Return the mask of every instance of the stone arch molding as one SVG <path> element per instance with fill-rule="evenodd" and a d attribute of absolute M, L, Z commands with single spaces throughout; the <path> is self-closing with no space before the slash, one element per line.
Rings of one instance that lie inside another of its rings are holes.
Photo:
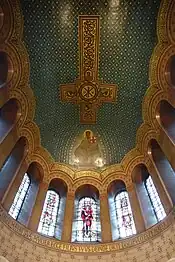
<path fill-rule="evenodd" d="M 44 174 L 44 182 L 49 183 L 49 179 L 61 176 L 57 170 L 62 170 L 62 178 L 66 180 L 70 190 L 68 197 L 73 198 L 75 190 L 80 186 L 86 184 L 90 184 L 97 188 L 100 194 L 105 193 L 106 186 L 112 181 L 118 179 L 123 179 L 126 183 L 128 188 L 133 186 L 131 182 L 131 172 L 135 166 L 146 159 L 149 164 L 149 159 L 147 155 L 149 140 L 154 137 L 160 143 L 158 135 L 153 128 L 155 128 L 155 125 L 153 116 L 159 99 L 166 98 L 162 95 L 158 96 L 159 93 L 167 94 L 168 88 L 164 75 L 166 67 L 166 63 L 171 55 L 175 53 L 174 48 L 166 43 L 166 46 L 160 43 L 156 52 L 153 53 L 150 69 L 150 86 L 149 90 L 146 94 L 143 104 L 143 113 L 144 123 L 139 129 L 136 140 L 137 140 L 136 147 L 125 156 L 121 163 L 109 167 L 103 171 L 88 175 L 81 172 L 77 173 L 77 171 L 68 166 L 54 162 L 48 151 L 41 146 L 39 129 L 33 121 L 35 109 L 35 99 L 33 93 L 28 84 L 29 72 L 29 64 L 27 51 L 21 41 L 22 31 L 22 19 L 18 4 L 18 0 L 2 0 L 3 5 L 9 5 L 13 2 L 16 11 L 13 17 L 10 16 L 14 21 L 9 28 L 6 40 L 7 46 L 4 45 L 4 41 L 0 48 L 4 49 L 9 55 L 13 59 L 16 70 L 12 79 L 8 86 L 8 98 L 15 97 L 21 101 L 21 107 L 24 111 L 23 116 L 18 125 L 20 136 L 25 136 L 29 143 L 28 158 L 28 163 L 37 161 L 40 164 Z M 46 247 L 53 247 L 61 250 L 68 251 L 73 250 L 77 252 L 81 251 L 80 246 L 68 243 L 56 242 L 52 240 L 45 239 L 38 235 L 34 235 L 16 223 L 8 218 L 3 214 L 5 223 L 13 224 L 14 230 L 31 241 L 37 241 Z M 100 252 L 109 250 L 110 251 L 118 250 L 121 248 L 125 248 L 140 242 L 146 241 L 154 235 L 159 233 L 167 227 L 172 222 L 169 218 L 161 224 L 161 228 L 159 225 L 143 234 L 140 241 L 140 236 L 135 236 L 135 241 L 126 240 L 124 243 L 110 243 L 108 246 L 104 245 L 94 247 L 94 245 L 88 247 L 91 253 L 95 250 Z M 159 42 L 163 42 L 167 33 L 165 26 L 165 18 L 171 4 L 162 10 L 159 15 L 163 19 L 162 25 L 158 30 L 159 38 Z M 0 256 L 0 262 L 9 262 L 5 257 Z M 157 78 L 157 73 L 161 73 L 161 79 Z M 175 262 L 175 257 L 168 261 Z M 167 3 L 167 0 L 163 0 L 162 3 Z M 5 31 L 5 22 L 2 28 Z M 162 84 L 165 84 L 164 89 Z M 174 0 L 169 1 L 173 3 Z M 12 7 L 6 9 L 12 9 Z M 83 247 L 86 252 L 85 247 Z"/>

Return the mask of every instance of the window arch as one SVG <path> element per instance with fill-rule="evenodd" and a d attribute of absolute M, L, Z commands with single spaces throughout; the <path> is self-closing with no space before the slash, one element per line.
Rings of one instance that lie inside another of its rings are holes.
<path fill-rule="evenodd" d="M 158 118 L 157 119 L 158 123 L 162 126 L 168 137 L 174 142 L 175 142 L 175 109 L 168 101 L 164 100 L 163 100 L 158 104 L 157 109 L 157 114 Z"/>
<path fill-rule="evenodd" d="M 122 192 L 117 193 L 114 199 L 116 213 L 117 225 L 118 234 L 118 238 L 123 238 L 136 234 L 136 230 L 134 222 L 133 216 L 129 199 L 128 194 L 126 190 L 120 191 Z"/>
<path fill-rule="evenodd" d="M 161 201 L 159 197 L 159 193 L 167 194 L 166 193 L 163 187 L 157 186 L 157 189 L 155 185 L 158 185 L 159 181 L 159 177 L 156 177 L 156 173 L 154 173 L 154 176 L 151 176 L 147 168 L 144 164 L 140 164 L 136 166 L 135 166 L 132 172 L 132 179 L 133 183 L 135 186 L 137 197 L 138 197 L 141 210 L 142 214 L 144 218 L 145 227 L 146 229 L 151 227 L 161 220 L 161 216 L 163 220 L 166 215 L 164 208 Z"/>
<path fill-rule="evenodd" d="M 18 120 L 20 117 L 21 113 L 21 109 L 19 105 L 19 102 L 15 99 L 13 98 L 9 100 L 0 108 L 0 140 L 1 144 L 2 142 L 7 135 L 14 126 L 14 125 Z"/>
<path fill-rule="evenodd" d="M 42 212 L 38 228 L 38 232 L 45 235 L 53 237 L 55 236 L 56 227 L 57 223 L 58 213 L 60 201 L 60 197 L 58 193 L 56 191 L 52 190 L 48 190 L 46 196 Z"/>
<path fill-rule="evenodd" d="M 84 197 L 79 200 L 77 211 L 77 217 L 76 236 L 76 240 L 79 242 L 93 242 L 98 241 L 98 226 L 97 207 L 97 203 L 95 199 L 91 197 Z"/>
<path fill-rule="evenodd" d="M 60 240 L 61 238 L 63 228 L 64 216 L 67 194 L 67 186 L 65 182 L 61 179 L 55 178 L 53 179 L 52 179 L 49 185 L 46 195 L 40 220 L 37 231 L 42 234 L 52 237 L 54 237 Z"/>
<path fill-rule="evenodd" d="M 19 171 L 19 167 L 20 168 L 27 153 L 28 145 L 27 141 L 25 137 L 21 137 L 17 142 L 9 155 L 4 162 L 2 167 L 0 167 L 0 200 L 2 199 L 6 191 L 7 191 L 11 181 L 16 175 Z"/>
<path fill-rule="evenodd" d="M 6 191 L 6 192 L 5 196 L 3 200 L 3 204 L 4 208 L 10 212 L 10 207 L 12 211 L 12 207 L 14 208 L 13 204 L 17 204 L 18 207 L 19 205 L 18 198 L 21 199 L 21 196 L 18 195 L 20 191 L 25 189 L 26 187 L 26 183 L 23 187 L 23 182 L 26 176 L 27 175 L 30 180 L 30 184 L 23 202 L 19 213 L 15 219 L 22 224 L 26 226 L 28 226 L 36 199 L 39 187 L 40 182 L 41 183 L 43 176 L 43 171 L 40 165 L 36 162 L 32 162 L 29 166 L 22 180 L 21 175 L 21 169 L 18 170 L 12 182 Z M 13 203 L 10 206 L 9 208 L 9 203 Z"/>
<path fill-rule="evenodd" d="M 25 174 L 18 190 L 15 197 L 13 202 L 10 208 L 9 213 L 14 219 L 18 220 L 18 218 L 20 214 L 25 201 L 27 195 L 29 191 L 29 188 L 31 184 L 31 181 L 27 173 L 25 173 Z"/>
<path fill-rule="evenodd" d="M 109 209 L 111 225 L 112 233 L 112 240 L 115 241 L 122 238 L 128 237 L 134 234 L 136 234 L 136 230 L 134 220 L 130 203 L 129 198 L 128 192 L 127 192 L 125 183 L 121 180 L 114 180 L 109 184 L 108 189 L 108 197 Z"/>
<path fill-rule="evenodd" d="M 163 182 L 168 193 L 171 199 L 173 206 L 175 203 L 175 189 L 174 191 L 175 185 L 175 172 L 168 159 L 155 139 L 152 139 L 150 142 L 151 158 L 152 156 L 153 163 L 157 169 L 158 172 L 162 181 Z"/>
<path fill-rule="evenodd" d="M 78 188 L 75 194 L 74 218 L 73 220 L 72 231 L 72 242 L 100 242 L 101 240 L 101 234 L 100 213 L 100 209 L 99 192 L 94 186 L 86 184 Z"/>
<path fill-rule="evenodd" d="M 158 194 L 151 177 L 150 175 L 145 181 L 144 184 L 149 198 L 156 218 L 158 222 L 165 218 L 166 216 L 166 215 L 165 211 Z"/>

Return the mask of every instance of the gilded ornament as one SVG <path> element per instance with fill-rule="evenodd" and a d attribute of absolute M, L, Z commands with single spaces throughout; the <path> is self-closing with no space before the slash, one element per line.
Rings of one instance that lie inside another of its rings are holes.
<path fill-rule="evenodd" d="M 79 16 L 79 38 L 80 60 L 80 77 L 72 84 L 60 85 L 61 97 L 62 102 L 71 102 L 80 105 L 80 122 L 86 124 L 94 124 L 96 121 L 96 113 L 97 109 L 102 103 L 107 102 L 115 102 L 116 100 L 117 86 L 113 84 L 107 84 L 101 83 L 98 79 L 99 48 L 99 29 L 99 16 L 89 16 Z"/>
<path fill-rule="evenodd" d="M 40 245 L 44 247 L 52 250 L 79 253 L 79 252 L 84 253 L 101 253 L 114 251 L 125 250 L 131 247 L 136 246 L 150 240 L 155 238 L 159 234 L 171 226 L 171 225 L 174 220 L 174 216 L 171 212 L 166 219 L 158 224 L 149 229 L 145 232 L 141 234 L 135 236 L 130 239 L 126 239 L 125 241 L 120 241 L 104 244 L 93 245 L 91 244 L 77 244 L 65 243 L 59 240 L 49 239 L 31 231 L 21 225 L 11 218 L 2 207 L 0 204 L 0 217 L 2 222 L 7 226 L 15 233 L 19 235 L 23 238 L 30 241 L 34 244 Z"/>
<path fill-rule="evenodd" d="M 84 61 L 80 61 L 80 78 L 82 78 L 91 83 L 95 76 L 96 80 L 98 77 L 98 52 L 95 51 L 94 44 L 96 43 L 98 48 L 98 43 L 94 42 L 94 38 L 95 30 L 97 33 L 97 41 L 99 38 L 99 30 L 96 31 L 96 24 L 95 20 L 91 19 L 84 21 L 84 29 L 85 27 L 83 34 L 81 33 L 81 28 L 79 27 L 79 34 L 82 44 L 84 40 L 85 53 L 82 49 L 81 52 L 84 52 Z M 132 153 L 126 155 L 125 159 L 129 158 L 128 161 L 122 161 L 122 164 L 117 164 L 109 167 L 104 171 L 101 174 L 98 179 L 100 180 L 106 177 L 110 176 L 111 173 L 115 172 L 117 177 L 119 173 L 126 169 L 126 163 L 132 161 L 136 156 Z M 163 1 L 163 7 L 160 13 L 158 21 L 158 31 L 159 35 L 161 34 L 165 34 L 166 29 L 165 24 L 166 19 L 166 15 L 169 5 Z M 54 163 L 53 159 L 47 156 L 46 158 L 46 153 L 44 149 L 40 148 L 38 153 L 44 157 L 41 163 L 45 166 L 45 161 L 48 165 L 47 170 L 50 170 Z M 138 139 L 139 147 L 143 150 L 142 152 L 147 148 L 148 138 L 142 142 L 142 139 Z M 88 105 L 86 109 L 87 114 L 93 118 L 92 107 Z M 20 16 L 18 11 L 16 11 L 16 18 L 18 20 L 17 24 L 24 25 L 21 22 L 22 17 Z M 158 61 L 159 54 L 157 53 L 152 55 L 151 63 L 154 63 L 155 60 Z M 60 164 L 61 169 L 66 170 L 67 176 L 69 172 L 69 166 L 62 165 Z M 104 89 L 103 96 L 108 96 L 110 93 L 109 89 Z M 147 108 L 151 109 L 151 106 L 148 107 L 149 101 L 151 100 L 151 96 L 150 98 L 143 102 L 147 107 Z M 24 54 L 27 52 L 22 44 L 20 47 L 21 52 Z M 145 137 L 147 130 L 147 126 L 144 133 L 144 127 L 142 126 L 143 132 L 142 137 Z M 19 49 L 19 43 L 21 40 L 20 36 L 16 45 Z M 30 86 L 26 85 L 24 89 L 22 86 L 23 90 L 28 90 Z M 29 102 L 25 101 L 25 108 L 28 108 Z M 23 27 L 18 27 L 21 31 L 18 36 L 22 34 Z M 82 96 L 86 96 L 86 90 L 83 89 L 83 93 Z M 74 171 L 71 171 L 73 179 L 75 179 L 74 175 Z M 165 49 L 165 45 L 160 45 L 163 50 Z M 96 91 L 92 90 L 93 92 L 91 96 L 93 97 Z M 154 67 L 150 67 L 150 72 L 153 71 Z M 7 0 L 2 2 L 5 4 L 8 4 Z M 44 173 L 48 177 L 48 171 Z M 164 77 L 163 71 L 160 76 Z M 160 36 L 159 40 L 161 43 L 162 39 Z M 31 93 L 30 102 L 33 95 Z M 127 171 L 126 176 L 130 175 Z M 159 24 L 159 23 L 163 24 L 160 27 Z M 161 61 L 165 60 L 165 57 L 161 60 Z M 139 132 L 137 132 L 138 136 L 140 136 Z M 9 46 L 12 45 L 9 41 Z M 95 70 L 92 73 L 92 68 Z M 23 76 L 25 71 L 22 71 Z M 32 157 L 33 161 L 36 158 Z M 151 82 L 155 80 L 150 79 Z M 172 22 L 170 22 L 170 23 L 172 27 Z M 24 100 L 19 97 L 20 100 Z M 34 135 L 36 135 L 33 129 Z M 140 146 L 143 142 L 143 146 Z M 83 56 L 80 55 L 81 59 Z M 83 40 L 83 35 L 85 36 Z M 13 89 L 9 92 L 11 93 Z M 32 117 L 34 114 L 32 112 Z M 44 166 L 44 171 L 46 169 Z M 15 42 L 12 43 L 15 45 Z M 28 58 L 25 59 L 28 61 Z M 97 65 L 95 68 L 94 65 Z M 130 156 L 133 154 L 133 157 Z M 162 19 L 161 23 L 160 19 Z M 145 110 L 143 113 L 145 114 Z M 7 40 L 8 43 L 8 37 Z"/>
<path fill-rule="evenodd" d="M 52 169 L 60 170 L 65 170 L 65 177 L 60 175 L 65 182 L 69 183 L 70 191 L 67 195 L 73 200 L 75 189 L 84 183 L 77 177 L 82 177 L 85 183 L 91 183 L 98 188 L 101 192 L 105 192 L 109 180 L 122 179 L 129 187 L 131 180 L 130 171 L 139 163 L 143 160 L 143 153 L 146 161 L 150 165 L 150 160 L 147 155 L 147 151 L 150 140 L 154 137 L 159 144 L 161 142 L 156 131 L 158 126 L 155 121 L 155 114 L 158 103 L 165 98 L 174 105 L 173 98 L 168 96 L 169 88 L 165 75 L 166 71 L 166 66 L 169 60 L 175 53 L 172 43 L 174 44 L 174 34 L 173 11 L 168 18 L 168 23 L 170 26 L 168 33 L 171 43 L 162 43 L 167 36 L 166 25 L 167 13 L 170 5 L 174 7 L 173 2 L 169 3 L 163 1 L 163 7 L 160 13 L 161 24 L 158 28 L 159 40 L 158 46 L 152 56 L 150 70 L 150 88 L 146 95 L 143 105 L 143 117 L 146 123 L 142 125 L 137 133 L 137 142 L 139 150 L 135 149 L 129 152 L 121 163 L 109 167 L 94 179 L 88 177 L 93 175 L 91 174 L 77 173 L 68 166 L 55 163 L 50 155 L 45 149 L 40 146 L 40 138 L 39 131 L 33 122 L 28 122 L 34 118 L 34 108 L 31 114 L 28 111 L 32 110 L 31 104 L 35 107 L 34 97 L 32 91 L 28 97 L 29 64 L 26 50 L 22 43 L 21 37 L 23 30 L 23 23 L 18 1 L 8 1 L 2 0 L 2 8 L 7 5 L 7 10 L 10 2 L 14 7 L 15 14 L 9 14 L 8 23 L 3 23 L 0 33 L 3 36 L 1 48 L 8 52 L 10 58 L 13 62 L 13 66 L 15 70 L 14 74 L 9 85 L 9 98 L 16 98 L 21 102 L 22 114 L 19 127 L 18 125 L 20 135 L 27 137 L 29 145 L 29 152 L 28 156 L 30 161 L 38 161 L 44 170 L 44 181 L 48 182 L 55 177 L 55 172 L 52 173 Z M 92 17 L 81 16 L 80 19 L 79 35 L 80 39 L 80 79 L 76 80 L 76 83 L 71 85 L 61 86 L 62 100 L 69 101 L 79 104 L 83 112 L 81 119 L 83 123 L 94 123 L 95 121 L 97 107 L 103 102 L 115 102 L 117 87 L 114 85 L 107 85 L 103 84 L 98 81 L 99 17 L 96 16 Z M 106 244 L 95 245 L 76 245 L 48 239 L 32 232 L 11 219 L 0 205 L 0 217 L 4 224 L 11 228 L 11 230 L 28 240 L 48 248 L 70 252 L 71 251 L 89 253 L 101 252 L 116 251 L 140 244 L 153 238 L 167 228 L 172 222 L 174 218 L 171 213 L 164 221 L 143 233 L 125 241 Z M 16 22 L 14 29 L 12 21 L 13 15 Z M 25 65 L 23 62 L 23 54 L 25 57 Z M 3 45 L 6 40 L 6 46 Z M 20 89 L 24 90 L 23 94 Z M 4 15 L 8 14 L 4 12 Z"/>

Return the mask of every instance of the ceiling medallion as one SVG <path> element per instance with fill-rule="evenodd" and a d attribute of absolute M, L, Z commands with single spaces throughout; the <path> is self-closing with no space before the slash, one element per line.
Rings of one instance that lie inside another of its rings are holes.
<path fill-rule="evenodd" d="M 95 16 L 79 16 L 79 42 L 80 64 L 80 76 L 74 83 L 62 85 L 60 87 L 61 101 L 66 102 L 71 102 L 80 105 L 80 122 L 83 124 L 96 124 L 96 115 L 97 109 L 102 103 L 107 102 L 115 102 L 116 100 L 117 86 L 114 84 L 105 84 L 99 81 L 98 78 L 99 54 L 99 41 L 100 37 L 99 16 Z"/>
<path fill-rule="evenodd" d="M 98 86 L 97 86 L 91 82 L 85 82 L 80 86 L 79 91 L 80 98 L 86 102 L 86 101 L 88 102 L 92 101 L 91 102 L 97 98 L 98 92 Z"/>

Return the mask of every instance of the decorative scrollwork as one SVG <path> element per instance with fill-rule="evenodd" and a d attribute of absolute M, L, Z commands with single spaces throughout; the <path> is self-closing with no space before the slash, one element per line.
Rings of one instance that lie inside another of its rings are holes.
<path fill-rule="evenodd" d="M 85 78 L 87 76 L 86 72 L 89 72 L 94 70 L 95 62 L 95 55 L 96 57 L 95 51 L 95 47 L 96 29 L 96 25 L 95 20 L 89 19 L 90 20 L 85 20 L 83 23 L 84 28 L 83 45 L 84 52 L 83 61 L 83 68 Z M 90 73 L 93 74 L 93 72 Z"/>

